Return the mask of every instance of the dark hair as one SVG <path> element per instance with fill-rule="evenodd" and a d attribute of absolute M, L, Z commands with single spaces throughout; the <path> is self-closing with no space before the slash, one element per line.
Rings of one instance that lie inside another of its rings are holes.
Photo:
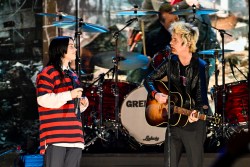
<path fill-rule="evenodd" d="M 63 78 L 62 68 L 62 60 L 61 60 L 67 52 L 67 50 L 70 38 L 72 41 L 73 39 L 74 38 L 67 36 L 58 36 L 60 37 L 56 37 L 50 42 L 49 49 L 49 60 L 46 66 L 53 65 L 56 70 L 59 71 L 61 79 Z"/>
<path fill-rule="evenodd" d="M 162 4 L 161 3 L 161 7 L 160 5 L 158 16 L 159 20 L 164 22 L 163 18 L 162 17 L 162 13 L 168 13 L 172 12 L 173 7 L 172 6 L 170 3 L 166 2 Z"/>

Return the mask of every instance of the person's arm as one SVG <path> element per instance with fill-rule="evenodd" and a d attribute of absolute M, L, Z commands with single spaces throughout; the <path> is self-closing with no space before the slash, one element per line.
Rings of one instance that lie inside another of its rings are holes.
<path fill-rule="evenodd" d="M 158 68 L 154 70 L 146 77 L 145 76 L 144 85 L 145 87 L 148 92 L 151 96 L 152 97 L 154 98 L 156 93 L 158 93 L 155 87 L 154 82 L 155 80 L 163 78 L 166 74 L 167 70 L 165 69 L 168 69 L 168 65 L 167 58 Z"/>
<path fill-rule="evenodd" d="M 69 101 L 75 98 L 79 95 L 80 98 L 82 94 L 82 88 L 77 88 L 70 91 L 66 91 L 58 93 L 53 92 L 54 88 L 54 82 L 52 76 L 44 72 L 41 72 L 37 77 L 36 86 L 37 84 L 37 90 L 36 88 L 37 94 L 37 103 L 41 106 L 47 108 L 59 108 L 65 104 Z"/>
<path fill-rule="evenodd" d="M 72 99 L 70 91 L 68 91 L 64 92 L 55 94 L 57 93 L 48 93 L 41 96 L 38 96 L 37 99 L 38 104 L 43 107 L 48 108 L 59 108 L 65 104 L 68 102 L 66 101 L 72 100 Z"/>

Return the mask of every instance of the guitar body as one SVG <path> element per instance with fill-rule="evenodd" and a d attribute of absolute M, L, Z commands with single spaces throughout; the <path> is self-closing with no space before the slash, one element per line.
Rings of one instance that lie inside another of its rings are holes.
<path fill-rule="evenodd" d="M 174 113 L 171 108 L 169 123 L 168 120 L 168 103 L 160 104 L 156 100 L 148 96 L 147 100 L 145 116 L 148 123 L 152 126 L 166 127 L 168 123 L 172 126 L 185 126 L 188 122 L 188 116 L 186 115 L 175 113 Z M 170 97 L 171 102 L 170 102 L 172 107 L 173 106 L 183 107 L 187 109 L 191 109 L 191 104 L 187 106 L 184 106 L 183 101 L 183 99 L 180 93 L 176 91 L 177 92 L 172 91 Z M 169 90 L 167 86 L 161 81 L 157 80 L 156 82 L 155 80 L 155 86 L 157 90 L 157 91 L 168 95 L 169 94 Z M 191 102 L 191 98 L 187 93 L 186 97 L 188 98 L 189 102 Z"/>

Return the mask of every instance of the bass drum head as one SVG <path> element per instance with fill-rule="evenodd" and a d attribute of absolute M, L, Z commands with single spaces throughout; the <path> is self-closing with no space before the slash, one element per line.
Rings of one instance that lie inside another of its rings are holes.
<path fill-rule="evenodd" d="M 125 99 L 122 104 L 121 111 L 121 121 L 124 128 L 126 129 L 130 136 L 132 136 L 135 140 L 141 144 L 150 145 L 162 144 L 165 140 L 166 127 L 157 127 L 149 125 L 146 120 L 145 113 L 146 101 L 147 97 L 147 93 L 146 88 L 142 86 L 132 91 Z"/>

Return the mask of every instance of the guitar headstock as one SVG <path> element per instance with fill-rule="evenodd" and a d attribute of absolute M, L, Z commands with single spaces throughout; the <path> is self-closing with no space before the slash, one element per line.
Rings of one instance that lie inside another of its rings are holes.
<path fill-rule="evenodd" d="M 212 116 L 208 116 L 207 114 L 206 118 L 210 123 L 212 126 L 220 127 L 218 126 L 221 124 L 222 116 L 219 114 L 216 113 Z"/>

